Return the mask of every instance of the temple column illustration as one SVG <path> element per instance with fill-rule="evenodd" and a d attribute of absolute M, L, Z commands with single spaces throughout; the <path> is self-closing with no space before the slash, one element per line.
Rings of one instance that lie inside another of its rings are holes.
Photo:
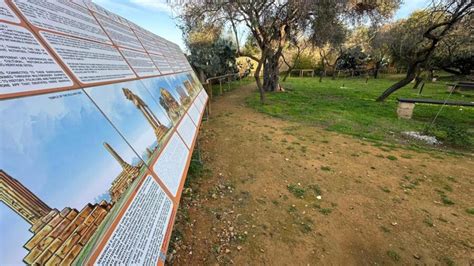
<path fill-rule="evenodd" d="M 125 96 L 128 100 L 132 101 L 135 106 L 140 110 L 154 130 L 156 136 L 158 141 L 165 135 L 168 129 L 167 127 L 162 124 L 159 120 L 153 113 L 148 106 L 140 97 L 136 95 L 127 88 L 123 88 L 122 91 L 123 90 Z"/>
<path fill-rule="evenodd" d="M 48 214 L 52 209 L 28 189 L 15 179 L 10 176 L 2 170 L 0 170 L 0 200 L 3 202 L 20 216 L 31 225 L 35 223 L 44 216 Z"/>
<path fill-rule="evenodd" d="M 180 106 L 176 100 L 173 97 L 166 89 L 162 88 L 160 88 L 160 95 L 161 93 L 160 101 L 160 105 L 166 110 L 168 115 L 172 120 L 176 122 L 180 118 L 181 114 L 181 111 Z"/>
<path fill-rule="evenodd" d="M 121 166 L 123 170 L 115 179 L 112 184 L 109 190 L 110 195 L 113 203 L 117 202 L 126 190 L 135 179 L 139 176 L 140 170 L 140 166 L 133 166 L 129 164 L 122 159 L 118 154 L 108 143 L 104 142 L 104 146 L 109 153 L 114 157 Z"/>
<path fill-rule="evenodd" d="M 196 76 L 194 76 L 191 74 L 186 74 L 187 79 L 194 85 L 190 88 L 192 88 L 194 92 L 198 92 L 198 89 L 199 91 L 201 85 L 199 81 Z"/>
<path fill-rule="evenodd" d="M 105 201 L 94 204 L 86 204 L 80 212 L 74 208 L 66 207 L 60 211 L 56 209 L 52 209 L 31 191 L 18 181 L 0 169 L 0 200 L 28 222 L 31 226 L 29 230 L 33 235 L 23 246 L 28 251 L 22 262 L 31 265 L 71 265 L 94 234 L 111 209 L 113 205 Z"/>
<path fill-rule="evenodd" d="M 193 86 L 189 80 L 185 80 L 183 83 L 183 84 L 185 87 L 189 95 L 195 95 L 196 93 L 196 91 Z"/>
<path fill-rule="evenodd" d="M 187 82 L 186 80 L 184 84 L 187 90 L 187 92 L 186 93 L 182 86 L 178 85 L 176 87 L 176 91 L 180 97 L 180 101 L 183 105 L 187 105 L 189 104 L 191 100 L 190 96 L 192 91 L 191 92 L 187 86 L 186 82 Z M 189 82 L 188 83 L 189 85 Z"/>

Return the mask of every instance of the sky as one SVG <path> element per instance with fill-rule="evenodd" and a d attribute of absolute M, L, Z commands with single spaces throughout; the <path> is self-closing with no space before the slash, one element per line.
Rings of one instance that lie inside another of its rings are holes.
<path fill-rule="evenodd" d="M 404 2 L 394 15 L 394 19 L 406 18 L 407 17 L 414 11 L 420 9 L 422 9 L 428 6 L 430 2 L 429 0 L 404 0 Z"/>
<path fill-rule="evenodd" d="M 87 204 L 99 202 L 108 192 L 112 182 L 122 171 L 121 166 L 103 146 L 105 141 L 127 162 L 135 164 L 140 161 L 138 154 L 146 159 L 146 148 L 157 146 L 157 139 L 151 126 L 134 104 L 124 96 L 122 88 L 127 88 L 142 99 L 161 123 L 171 129 L 172 123 L 159 101 L 161 96 L 158 92 L 160 87 L 166 88 L 177 100 L 179 95 L 173 87 L 181 85 L 186 74 L 181 74 L 172 81 L 172 87 L 164 77 L 150 78 L 142 80 L 123 82 L 77 90 L 39 95 L 2 101 L 0 108 L 0 116 L 3 120 L 0 129 L 0 168 L 23 184 L 49 206 L 61 210 L 66 206 L 80 210 Z M 0 265 L 18 265 L 27 253 L 23 246 L 32 235 L 29 231 L 29 224 L 0 202 L 0 239 L 9 239 L 8 243 L 0 240 Z"/>
<path fill-rule="evenodd" d="M 181 31 L 176 25 L 176 15 L 166 3 L 166 0 L 93 0 L 93 2 L 105 8 L 110 11 L 119 15 L 154 33 L 172 42 L 178 44 L 183 51 L 186 49 L 182 38 Z"/>
<path fill-rule="evenodd" d="M 146 148 L 154 149 L 158 143 L 156 136 L 152 127 L 148 121 L 138 108 L 132 102 L 126 98 L 122 89 L 126 88 L 139 97 L 144 101 L 162 124 L 171 129 L 172 124 L 161 105 L 158 105 L 159 99 L 155 100 L 145 87 L 141 81 L 130 81 L 128 82 L 117 83 L 95 87 L 85 88 L 86 92 L 102 111 L 129 143 L 136 152 L 146 160 Z"/>
<path fill-rule="evenodd" d="M 110 187 L 113 180 L 121 173 L 122 169 L 118 162 L 111 156 L 103 146 L 104 141 L 109 143 L 123 159 L 129 162 L 136 161 L 138 157 L 108 122 L 84 93 L 79 90 L 66 92 L 75 94 L 71 96 L 56 98 L 49 97 L 67 94 L 62 92 L 2 101 L 0 108 L 0 116 L 2 120 L 0 150 L 0 168 L 23 184 L 49 206 L 61 210 L 65 207 L 71 207 L 80 210 L 88 203 L 93 203 L 99 201 Z M 30 225 L 0 202 L 0 239 L 9 239 L 8 243 L 0 240 L 0 264 L 4 265 L 13 264 L 18 264 L 27 253 L 22 247 L 26 240 L 32 236 L 28 230 Z"/>
<path fill-rule="evenodd" d="M 175 17 L 177 14 L 166 4 L 166 0 L 94 0 L 92 1 L 107 9 L 115 13 L 128 19 L 142 27 L 162 37 L 179 45 L 184 52 L 185 50 L 185 46 L 182 37 L 182 32 L 176 25 L 177 21 Z M 430 0 L 404 0 L 404 2 L 394 15 L 394 19 L 406 18 L 408 16 L 414 11 L 425 7 L 429 4 Z"/>

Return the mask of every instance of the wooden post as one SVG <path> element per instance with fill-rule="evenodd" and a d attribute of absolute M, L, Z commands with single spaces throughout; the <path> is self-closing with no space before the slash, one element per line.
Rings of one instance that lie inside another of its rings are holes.
<path fill-rule="evenodd" d="M 210 82 L 207 82 L 205 85 L 205 89 L 206 89 L 210 99 L 210 101 L 213 97 L 213 93 L 212 86 Z"/>
<path fill-rule="evenodd" d="M 213 97 L 212 86 L 210 82 L 207 82 L 204 87 L 207 92 L 209 96 L 209 98 L 207 102 L 205 110 L 207 117 L 209 117 L 211 110 L 211 101 Z"/>
<path fill-rule="evenodd" d="M 422 84 L 419 90 L 418 94 L 421 95 L 425 84 L 425 82 L 422 82 Z"/>
<path fill-rule="evenodd" d="M 221 96 L 223 93 L 222 83 L 222 79 L 220 77 L 219 79 L 220 93 Z"/>
<path fill-rule="evenodd" d="M 207 112 L 207 116 L 209 117 L 211 113 L 211 103 L 210 98 L 207 102 L 206 107 L 207 111 L 205 112 Z"/>

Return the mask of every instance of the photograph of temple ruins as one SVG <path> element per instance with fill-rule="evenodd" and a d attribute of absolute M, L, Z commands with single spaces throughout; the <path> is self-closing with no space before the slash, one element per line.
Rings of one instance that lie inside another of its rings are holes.
<path fill-rule="evenodd" d="M 115 86 L 114 102 L 109 98 L 102 114 L 86 94 L 79 92 L 70 97 L 59 97 L 62 93 L 55 93 L 9 100 L 4 106 L 5 122 L 11 126 L 2 131 L 3 137 L 6 141 L 0 143 L 0 154 L 9 160 L 0 160 L 0 235 L 1 263 L 18 264 L 53 265 L 69 265 L 78 259 L 88 255 L 88 249 L 93 246 L 115 216 L 148 169 L 142 158 L 153 159 L 158 153 L 158 142 L 162 142 L 170 131 L 171 122 L 165 113 L 157 114 L 160 107 L 151 97 L 144 97 L 131 87 Z M 121 118 L 125 127 L 135 128 L 138 136 L 148 130 L 142 146 L 137 145 L 132 131 L 123 131 L 130 144 L 143 149 L 144 156 L 135 152 L 112 125 L 111 121 L 122 127 L 117 117 Z M 7 115 L 18 109 L 24 110 L 13 115 Z M 113 106 L 115 114 L 105 112 Z M 110 115 L 110 121 L 103 114 Z M 7 243 L 4 239 L 10 239 Z"/>
<path fill-rule="evenodd" d="M 162 139 L 166 134 L 166 133 L 169 129 L 169 128 L 162 124 L 159 120 L 154 114 L 149 107 L 140 97 L 133 93 L 130 89 L 126 88 L 122 88 L 124 94 L 126 98 L 126 99 L 130 100 L 143 115 L 153 129 L 155 133 L 157 140 L 158 141 Z"/>
<path fill-rule="evenodd" d="M 190 72 L 190 73 L 185 74 L 187 79 L 189 80 L 192 85 L 192 87 L 195 92 L 196 93 L 202 90 L 203 89 L 202 85 L 199 80 L 195 73 L 194 72 Z"/>
<path fill-rule="evenodd" d="M 5 122 L 13 126 L 4 137 L 9 140 L 20 138 L 28 148 L 11 141 L 0 144 L 0 152 L 12 160 L 0 162 L 0 207 L 2 236 L 12 240 L 1 245 L 4 252 L 9 252 L 1 260 L 10 263 L 21 263 L 43 265 L 70 265 L 76 260 L 87 255 L 87 250 L 96 242 L 117 212 L 136 186 L 147 169 L 147 165 L 156 158 L 164 142 L 172 131 L 170 127 L 180 119 L 190 104 L 189 85 L 183 84 L 174 88 L 165 80 L 164 85 L 153 88 L 155 95 L 137 82 L 127 82 L 85 89 L 85 93 L 78 93 L 73 97 L 57 97 L 53 94 L 14 99 L 9 102 L 8 108 L 12 110 L 25 110 L 12 116 L 5 116 Z M 17 124 L 13 121 L 30 121 Z"/>
<path fill-rule="evenodd" d="M 184 113 L 184 110 L 180 105 L 173 97 L 169 91 L 164 88 L 160 87 L 162 88 L 159 88 L 161 97 L 159 101 L 161 106 L 166 110 L 166 112 L 175 124 L 176 123 Z"/>
<path fill-rule="evenodd" d="M 173 97 L 166 91 L 159 95 L 159 98 L 154 95 L 146 88 L 142 82 L 135 82 L 133 81 L 90 88 L 86 88 L 86 92 L 103 112 L 105 115 L 146 164 L 151 163 L 170 133 L 170 129 L 175 121 L 182 115 L 179 105 Z"/>
<path fill-rule="evenodd" d="M 29 230 L 33 235 L 23 246 L 29 253 L 23 258 L 23 262 L 30 265 L 71 265 L 105 219 L 115 204 L 121 200 L 134 181 L 139 177 L 142 169 L 145 165 L 141 162 L 137 165 L 132 165 L 126 162 L 108 143 L 104 142 L 104 147 L 123 169 L 113 181 L 108 191 L 110 195 L 110 201 L 102 200 L 97 203 L 86 204 L 80 211 L 74 208 L 66 207 L 60 210 L 49 206 L 19 181 L 0 169 L 0 201 L 20 216 L 31 226 Z"/>
<path fill-rule="evenodd" d="M 190 105 L 195 96 L 195 95 L 189 92 L 187 87 L 183 84 L 182 79 L 177 77 L 182 75 L 174 75 L 172 76 L 168 76 L 155 78 L 151 78 L 142 80 L 142 81 L 153 96 L 156 100 L 166 112 L 172 121 L 176 123 L 179 119 L 186 111 Z"/>
<path fill-rule="evenodd" d="M 178 92 L 179 98 L 179 99 L 182 105 L 187 107 L 188 106 L 190 105 L 191 101 L 191 94 L 189 91 L 188 87 L 184 83 L 184 87 L 179 85 L 175 87 L 177 94 Z M 186 89 L 186 90 L 184 89 L 185 87 Z"/>

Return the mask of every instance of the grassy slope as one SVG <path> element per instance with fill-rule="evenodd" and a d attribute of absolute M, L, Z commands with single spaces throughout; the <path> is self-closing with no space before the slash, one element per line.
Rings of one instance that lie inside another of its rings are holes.
<path fill-rule="evenodd" d="M 272 93 L 267 96 L 268 100 L 266 105 L 260 105 L 257 94 L 248 99 L 248 104 L 260 111 L 281 118 L 324 126 L 329 130 L 376 140 L 391 140 L 393 135 L 397 136 L 400 132 L 409 130 L 422 131 L 430 124 L 441 106 L 421 104 L 416 106 L 412 120 L 397 119 L 397 97 L 444 99 L 450 94 L 446 91 L 445 82 L 427 83 L 421 96 L 409 86 L 402 89 L 394 94 L 383 103 L 379 103 L 374 100 L 380 93 L 400 78 L 400 76 L 387 76 L 382 79 L 370 80 L 366 84 L 364 79 L 348 78 L 333 80 L 326 78 L 320 83 L 317 78 L 289 78 L 283 85 L 288 91 L 284 93 Z M 437 119 L 435 128 L 430 131 L 435 135 L 450 145 L 470 149 L 474 146 L 474 108 L 466 107 L 453 107 L 445 106 Z M 452 94 L 449 100 L 474 101 L 474 94 Z"/>

